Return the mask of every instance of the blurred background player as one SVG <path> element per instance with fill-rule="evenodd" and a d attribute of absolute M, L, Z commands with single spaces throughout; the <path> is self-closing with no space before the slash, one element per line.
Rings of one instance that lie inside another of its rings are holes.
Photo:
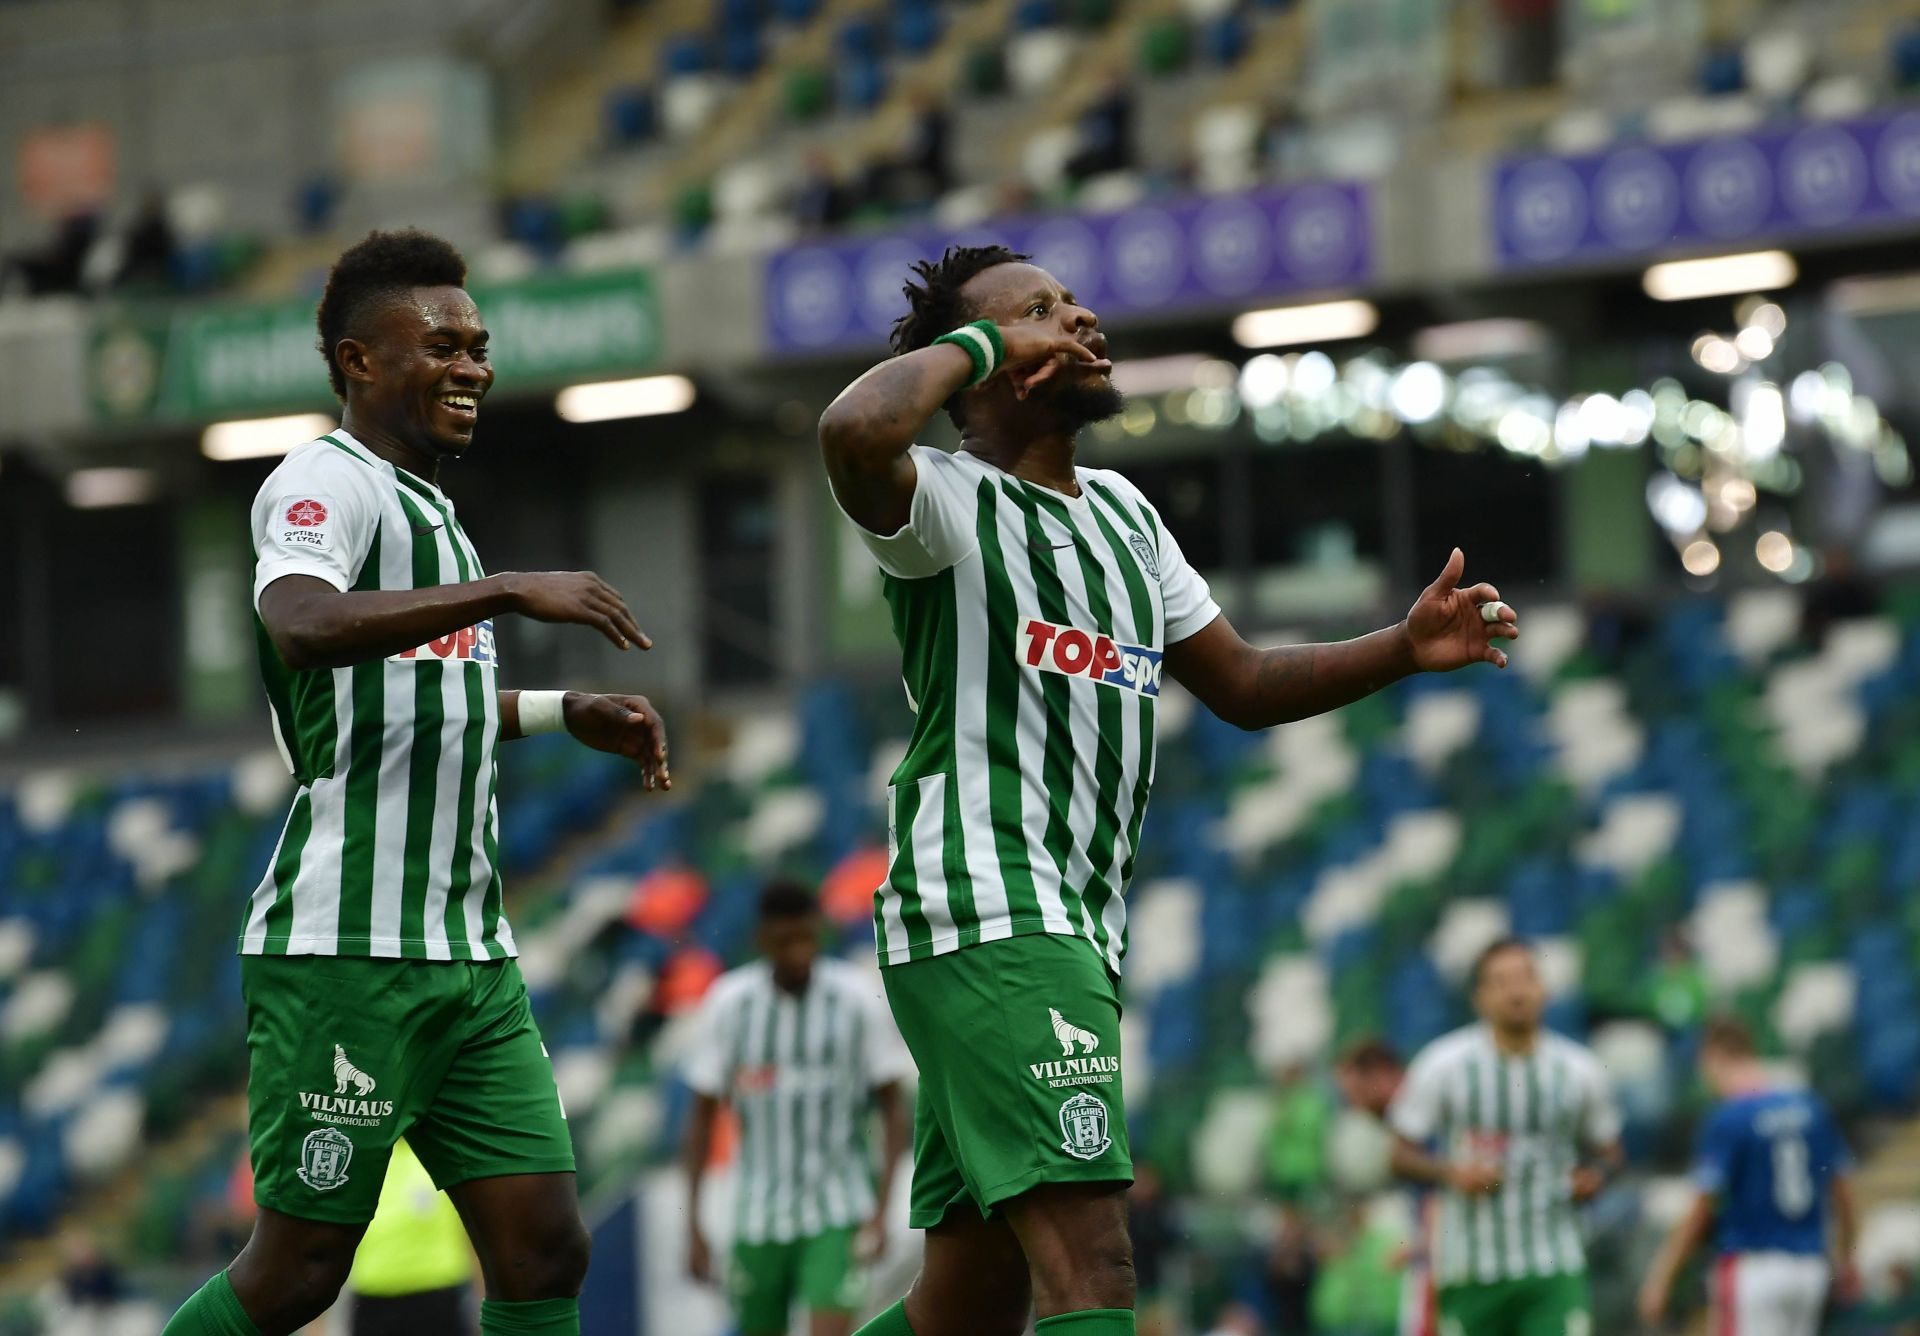
<path fill-rule="evenodd" d="M 1124 1205 L 1132 1170 L 1121 1084 L 1119 970 L 1125 950 L 1125 900 L 1153 776 L 1155 704 L 1165 671 L 1219 717 L 1251 731 L 1334 710 L 1413 673 L 1508 661 L 1498 642 L 1519 634 L 1492 585 L 1459 586 L 1465 559 L 1458 548 L 1400 623 L 1348 642 L 1256 649 L 1238 635 L 1150 502 L 1120 474 L 1076 465 L 1080 431 L 1122 411 L 1098 318 L 1055 277 L 1004 246 L 957 247 L 913 265 L 892 356 L 847 386 L 820 418 L 820 445 L 835 498 L 882 569 L 916 729 L 889 788 L 893 860 L 876 901 L 875 925 L 889 1002 L 919 1069 L 912 1224 L 928 1231 L 924 1267 L 905 1300 L 862 1329 L 864 1336 L 990 1336 L 1023 1330 L 1030 1305 L 1051 1336 L 1117 1336 L 1134 1331 L 1135 1283 Z M 962 436 L 954 454 L 914 443 L 943 410 Z"/>
<path fill-rule="evenodd" d="M 1392 1165 L 1402 1176 L 1443 1189 L 1432 1237 L 1441 1336 L 1582 1336 L 1592 1328 L 1585 1250 L 1574 1207 L 1591 1199 L 1620 1162 L 1620 1119 L 1603 1067 L 1589 1050 L 1542 1027 L 1546 994 L 1530 947 L 1505 938 L 1485 948 L 1469 976 L 1478 1023 L 1440 1038 L 1416 1055 L 1388 1116 L 1397 1138 Z"/>
<path fill-rule="evenodd" d="M 1828 1109 L 1815 1093 L 1773 1081 L 1758 1059 L 1750 1032 L 1735 1018 L 1718 1018 L 1705 1025 L 1700 1052 L 1700 1074 L 1718 1101 L 1701 1130 L 1693 1178 L 1698 1192 L 1650 1265 L 1639 1297 L 1640 1316 L 1652 1327 L 1663 1322 L 1675 1280 L 1691 1256 L 1710 1240 L 1715 1256 L 1708 1284 L 1716 1331 L 1738 1336 L 1811 1336 L 1818 1331 L 1831 1287 L 1845 1301 L 1859 1297 L 1853 1260 L 1860 1229 L 1852 1182 L 1852 1158 Z"/>
<path fill-rule="evenodd" d="M 404 1137 L 395 1146 L 373 1219 L 361 1240 L 346 1287 L 350 1293 L 349 1326 L 350 1336 L 467 1336 L 476 1329 L 474 1283 L 477 1273 L 475 1258 L 458 1211 L 446 1193 L 438 1189 Z"/>
<path fill-rule="evenodd" d="M 907 1147 L 907 1116 L 901 1088 L 912 1069 L 871 975 L 840 960 L 820 957 L 824 924 L 814 894 L 798 883 L 774 880 L 760 894 L 756 941 L 761 958 L 716 980 L 702 1004 L 684 1076 L 696 1094 L 683 1149 L 687 1184 L 688 1270 L 700 1281 L 725 1280 L 742 1336 L 785 1336 L 795 1304 L 807 1310 L 809 1336 L 845 1336 L 867 1299 L 863 1269 L 884 1250 L 886 1213 L 897 1166 Z M 723 1105 L 736 1116 L 732 1255 L 722 1275 L 700 1221 L 700 1194 Z M 877 1175 L 869 1131 L 871 1113 L 879 1113 L 883 1131 Z"/>
<path fill-rule="evenodd" d="M 572 1140 L 519 968 L 496 863 L 495 749 L 502 740 L 563 728 L 588 746 L 634 759 L 651 783 L 667 783 L 665 730 L 644 697 L 499 691 L 493 617 L 508 613 L 593 627 L 621 649 L 648 646 L 621 597 L 590 572 L 487 575 L 437 480 L 440 466 L 469 447 L 492 379 L 487 330 L 465 288 L 466 262 L 444 239 L 412 231 L 371 234 L 336 261 L 317 315 L 323 353 L 344 412 L 339 429 L 292 451 L 260 488 L 253 515 L 259 656 L 278 740 L 299 785 L 279 846 L 246 911 L 240 942 L 248 1017 L 250 1124 L 259 1216 L 246 1247 L 169 1322 L 166 1336 L 284 1336 L 330 1308 L 378 1202 L 393 1144 L 404 1132 L 436 1184 L 450 1191 L 473 1238 L 487 1283 L 481 1327 L 489 1335 L 579 1332 L 577 1297 L 591 1247 L 576 1202 Z"/>

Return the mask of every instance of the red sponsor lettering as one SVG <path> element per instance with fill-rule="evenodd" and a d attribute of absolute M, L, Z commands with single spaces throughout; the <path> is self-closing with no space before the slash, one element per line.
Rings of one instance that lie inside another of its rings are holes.
<path fill-rule="evenodd" d="M 325 523 L 328 513 L 325 506 L 316 499 L 304 499 L 292 502 L 286 513 L 286 522 L 296 527 L 309 528 Z"/>
<path fill-rule="evenodd" d="M 456 632 L 429 642 L 428 648 L 438 657 L 444 659 L 452 655 L 460 634 Z"/>
<path fill-rule="evenodd" d="M 1055 639 L 1053 651 L 1054 663 L 1059 670 L 1069 675 L 1078 675 L 1086 671 L 1093 658 L 1093 640 L 1087 633 L 1076 628 L 1069 628 L 1060 632 Z"/>
<path fill-rule="evenodd" d="M 1048 623 L 1035 619 L 1029 619 L 1026 629 L 1029 640 L 1027 658 L 1027 664 L 1031 667 L 1040 667 L 1046 648 L 1055 635 L 1057 628 Z"/>
<path fill-rule="evenodd" d="M 1097 678 L 1104 678 L 1107 673 L 1119 669 L 1122 665 L 1122 658 L 1118 648 L 1110 638 L 1105 635 L 1099 635 L 1094 642 L 1092 664 L 1087 675 Z"/>

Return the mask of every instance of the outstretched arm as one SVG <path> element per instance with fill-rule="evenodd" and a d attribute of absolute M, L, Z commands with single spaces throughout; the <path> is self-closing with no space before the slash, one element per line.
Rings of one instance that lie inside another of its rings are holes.
<path fill-rule="evenodd" d="M 642 768 L 644 789 L 671 790 L 666 725 L 647 697 L 637 695 L 561 692 L 561 720 L 566 732 L 590 748 L 631 759 Z M 500 691 L 499 696 L 502 741 L 512 741 L 527 735 L 521 716 L 521 691 Z"/>
<path fill-rule="evenodd" d="M 289 574 L 273 581 L 259 594 L 258 607 L 263 624 L 283 662 L 294 670 L 336 668 L 386 658 L 456 633 L 494 616 L 515 612 L 541 621 L 579 624 L 597 629 L 620 649 L 652 646 L 618 593 L 592 572 L 502 573 L 475 581 L 410 590 L 342 591 L 313 575 Z"/>
<path fill-rule="evenodd" d="M 1498 621 L 1483 621 L 1481 605 L 1499 601 L 1498 592 L 1490 583 L 1458 588 L 1465 557 L 1456 547 L 1439 577 L 1423 592 L 1400 624 L 1345 642 L 1258 649 L 1243 640 L 1223 615 L 1199 632 L 1167 647 L 1166 669 L 1221 718 L 1247 730 L 1261 729 L 1299 720 L 1347 705 L 1417 671 L 1451 671 L 1480 660 L 1504 667 L 1508 657 L 1493 641 L 1518 637 L 1517 618 L 1510 608 L 1501 608 Z"/>
<path fill-rule="evenodd" d="M 909 522 L 917 474 L 908 449 L 932 417 L 971 380 L 975 366 L 967 353 L 954 344 L 935 344 L 879 363 L 843 390 L 820 418 L 819 437 L 829 479 L 842 508 L 861 526 L 876 534 L 894 534 Z M 1055 328 L 1019 323 L 999 326 L 1006 357 L 993 374 L 1012 373 L 1021 392 L 1044 377 L 1033 368 L 1060 358 L 1074 358 L 1102 366 L 1105 362 L 1076 338 Z"/>

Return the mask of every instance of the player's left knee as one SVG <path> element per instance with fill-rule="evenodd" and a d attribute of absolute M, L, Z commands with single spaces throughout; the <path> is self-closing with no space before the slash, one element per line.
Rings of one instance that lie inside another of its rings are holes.
<path fill-rule="evenodd" d="M 1043 1296 L 1055 1307 L 1132 1308 L 1136 1291 L 1136 1279 L 1130 1239 L 1123 1225 L 1113 1229 L 1101 1229 L 1074 1240 L 1035 1267 L 1034 1281 L 1037 1298 Z"/>
<path fill-rule="evenodd" d="M 577 1297 L 588 1269 L 592 1248 L 591 1237 L 577 1218 L 568 1225 L 557 1227 L 528 1239 L 517 1254 L 496 1259 L 488 1274 L 489 1297 L 513 1303 Z"/>

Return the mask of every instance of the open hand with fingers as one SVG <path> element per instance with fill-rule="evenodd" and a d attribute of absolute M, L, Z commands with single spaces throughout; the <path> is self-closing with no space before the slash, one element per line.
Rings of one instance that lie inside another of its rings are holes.
<path fill-rule="evenodd" d="M 1440 575 L 1420 594 L 1402 625 L 1414 663 L 1422 670 L 1444 672 L 1482 661 L 1506 668 L 1509 657 L 1496 641 L 1518 639 L 1517 614 L 1501 602 L 1497 588 L 1484 582 L 1463 589 L 1458 585 L 1464 570 L 1464 554 L 1455 547 Z"/>
<path fill-rule="evenodd" d="M 641 767 L 645 789 L 671 790 L 666 724 L 645 696 L 635 695 L 602 695 L 568 692 L 563 706 L 566 731 L 585 745 L 601 751 L 631 759 Z"/>
<path fill-rule="evenodd" d="M 622 651 L 634 646 L 644 650 L 651 649 L 652 641 L 638 626 L 624 598 L 601 577 L 590 571 L 568 572 L 508 572 L 496 577 L 506 590 L 515 611 L 537 621 L 583 625 L 597 629 Z"/>
<path fill-rule="evenodd" d="M 1076 364 L 1098 371 L 1110 370 L 1112 363 L 1105 355 L 1106 337 L 1096 330 L 1087 338 L 1063 331 L 1056 326 L 1017 323 L 1000 326 L 1000 332 L 1005 348 L 1003 371 L 1013 386 L 1017 398 L 1024 399 L 1038 386 Z"/>

